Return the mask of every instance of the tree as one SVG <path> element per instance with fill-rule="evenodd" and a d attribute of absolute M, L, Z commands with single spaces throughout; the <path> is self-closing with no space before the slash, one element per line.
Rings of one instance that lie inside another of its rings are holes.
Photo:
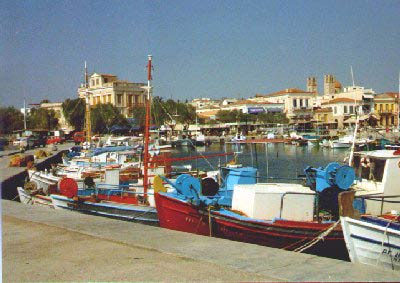
<path fill-rule="evenodd" d="M 68 99 L 63 102 L 62 107 L 64 116 L 69 124 L 73 126 L 75 130 L 80 131 L 84 128 L 85 114 L 85 100 L 81 98 L 77 98 L 72 100 Z"/>
<path fill-rule="evenodd" d="M 263 123 L 269 123 L 274 124 L 278 123 L 281 124 L 285 124 L 289 122 L 289 120 L 284 113 L 279 113 L 261 113 L 257 114 L 257 120 Z"/>
<path fill-rule="evenodd" d="M 23 129 L 24 125 L 24 121 L 23 114 L 18 110 L 14 107 L 0 107 L 0 134 L 10 134 L 14 131 L 16 130 Z"/>
<path fill-rule="evenodd" d="M 58 119 L 56 118 L 56 114 L 54 110 L 49 110 L 42 108 L 34 109 L 36 108 L 30 110 L 30 112 L 27 118 L 27 124 L 28 128 L 33 129 L 43 129 L 52 130 L 57 129 L 58 125 Z"/>
<path fill-rule="evenodd" d="M 221 123 L 231 123 L 235 122 L 240 121 L 240 117 L 242 114 L 242 112 L 237 110 L 227 111 L 229 110 L 219 110 L 216 115 L 218 119 Z"/>
<path fill-rule="evenodd" d="M 118 108 L 108 103 L 106 104 L 99 104 L 95 106 L 95 107 L 91 109 L 91 126 L 92 132 L 99 133 L 108 133 L 113 125 L 124 126 L 128 126 L 128 122 L 123 115 L 119 112 Z"/>

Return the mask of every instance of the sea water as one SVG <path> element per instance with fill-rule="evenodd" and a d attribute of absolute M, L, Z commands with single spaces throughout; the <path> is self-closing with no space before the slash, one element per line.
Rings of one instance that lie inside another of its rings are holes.
<path fill-rule="evenodd" d="M 213 144 L 207 147 L 185 148 L 185 147 L 172 150 L 172 157 L 201 156 L 205 158 L 198 158 L 188 161 L 181 161 L 176 165 L 191 164 L 193 169 L 208 171 L 213 170 L 218 170 L 218 165 L 224 166 L 233 159 L 233 155 L 207 158 L 207 155 L 218 153 L 235 153 L 237 156 L 237 162 L 245 166 L 252 166 L 258 168 L 259 174 L 259 182 L 301 182 L 301 177 L 304 173 L 304 169 L 309 166 L 316 167 L 324 167 L 331 162 L 337 162 L 341 164 L 345 164 L 344 160 L 349 156 L 349 149 L 333 149 L 316 146 L 298 146 L 279 143 L 271 144 Z"/>

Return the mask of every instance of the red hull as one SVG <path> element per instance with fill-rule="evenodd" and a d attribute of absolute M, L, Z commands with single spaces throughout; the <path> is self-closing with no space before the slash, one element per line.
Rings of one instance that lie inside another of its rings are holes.
<path fill-rule="evenodd" d="M 159 218 L 159 225 L 164 228 L 191 233 L 202 235 L 210 235 L 210 232 L 208 216 L 200 214 L 196 207 L 188 203 L 163 195 L 159 194 L 155 194 L 155 200 L 157 211 Z"/>
<path fill-rule="evenodd" d="M 288 221 L 280 220 L 273 223 L 261 222 L 245 220 L 240 220 L 233 217 L 224 215 L 214 211 L 215 212 L 211 212 L 212 228 L 211 235 L 217 237 L 260 245 L 288 250 L 293 250 L 312 240 L 331 226 L 333 224 L 327 223 Z M 159 221 L 161 227 L 170 229 L 203 235 L 210 235 L 209 220 L 208 211 L 203 211 L 188 203 L 160 194 L 156 194 L 155 198 Z M 339 225 L 326 238 L 303 252 L 324 256 L 348 260 L 347 250 L 344 241 L 342 231 Z"/>
<path fill-rule="evenodd" d="M 118 203 L 133 204 L 137 205 L 138 204 L 138 200 L 136 196 L 132 196 L 126 195 L 127 196 L 121 195 L 123 196 L 114 195 L 98 194 L 97 197 L 98 199 L 103 200 L 110 201 Z"/>

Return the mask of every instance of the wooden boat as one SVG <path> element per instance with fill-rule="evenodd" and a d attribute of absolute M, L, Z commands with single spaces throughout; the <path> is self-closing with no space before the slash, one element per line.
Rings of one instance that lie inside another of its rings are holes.
<path fill-rule="evenodd" d="M 111 201 L 99 200 L 91 197 L 85 198 L 71 198 L 61 195 L 52 194 L 50 197 L 55 208 L 58 209 L 66 209 L 91 214 L 110 217 L 123 220 L 136 221 L 149 224 L 157 224 L 158 222 L 157 212 L 155 208 L 148 205 L 133 204 Z"/>
<path fill-rule="evenodd" d="M 224 238 L 289 250 L 304 251 L 308 253 L 337 258 L 346 259 L 347 255 L 342 232 L 338 221 L 320 221 L 318 207 L 315 212 L 314 199 L 317 194 L 321 200 L 328 197 L 336 192 L 348 189 L 354 181 L 354 172 L 350 166 L 341 166 L 336 163 L 331 163 L 325 168 L 306 168 L 308 187 L 294 184 L 246 184 L 233 184 L 232 203 L 220 203 L 221 196 L 225 195 L 223 188 L 215 195 L 209 196 L 196 190 L 199 186 L 196 180 L 188 178 L 184 181 L 178 180 L 172 184 L 176 191 L 172 193 L 165 192 L 162 188 L 155 188 L 155 199 L 161 227 L 187 232 Z M 334 213 L 336 207 L 327 207 L 333 211 Z"/>
<path fill-rule="evenodd" d="M 54 208 L 54 206 L 50 197 L 48 196 L 37 193 L 31 192 L 33 191 L 29 191 L 25 188 L 19 187 L 17 187 L 18 195 L 21 203 L 28 205 L 34 205 L 43 206 L 47 207 Z"/>
<path fill-rule="evenodd" d="M 356 184 L 353 192 L 349 193 L 342 193 L 339 198 L 341 211 L 341 223 L 349 256 L 352 262 L 372 265 L 394 270 L 400 270 L 400 165 L 400 151 L 390 150 L 375 150 L 377 151 L 355 153 L 353 162 L 358 178 L 363 180 Z"/>
<path fill-rule="evenodd" d="M 341 217 L 341 223 L 349 255 L 352 262 L 382 267 L 388 269 L 400 271 L 400 223 L 398 220 L 398 215 L 396 220 L 382 217 L 367 216 L 363 216 L 359 219 L 355 219 L 350 217 Z"/>

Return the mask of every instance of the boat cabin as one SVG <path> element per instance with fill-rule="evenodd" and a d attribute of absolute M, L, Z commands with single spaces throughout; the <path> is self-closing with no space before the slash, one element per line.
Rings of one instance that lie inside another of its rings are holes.
<path fill-rule="evenodd" d="M 351 165 L 355 168 L 356 176 L 358 179 L 354 187 L 356 191 L 356 197 L 361 197 L 366 199 L 364 206 L 360 211 L 369 214 L 373 214 L 377 215 L 394 210 L 400 211 L 400 151 L 390 150 L 374 150 L 376 151 L 362 152 L 358 152 L 354 153 L 353 164 Z"/>

